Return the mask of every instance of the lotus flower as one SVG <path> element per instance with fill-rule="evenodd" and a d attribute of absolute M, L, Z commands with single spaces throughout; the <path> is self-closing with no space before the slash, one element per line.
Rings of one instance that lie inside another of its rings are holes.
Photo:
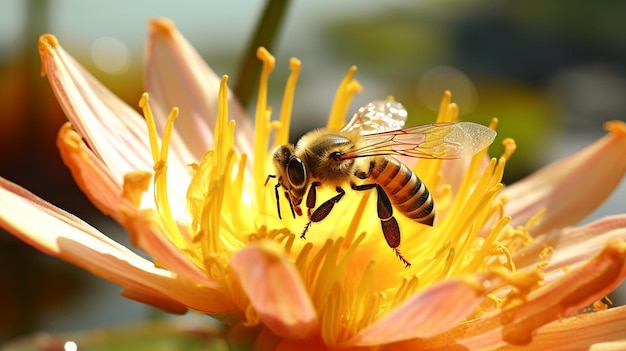
<path fill-rule="evenodd" d="M 101 211 L 115 219 L 129 232 L 133 243 L 153 258 L 148 261 L 83 221 L 7 181 L 0 180 L 0 225 L 16 236 L 44 252 L 68 261 L 121 286 L 123 296 L 175 313 L 193 311 L 219 318 L 230 331 L 230 337 L 257 349 L 298 350 L 343 349 L 438 350 L 528 350 L 585 349 L 604 346 L 625 347 L 626 306 L 608 308 L 603 300 L 626 276 L 626 214 L 608 217 L 580 227 L 572 227 L 607 197 L 625 175 L 626 123 L 618 121 L 606 122 L 606 137 L 506 188 L 501 182 L 504 167 L 516 147 L 512 139 L 505 139 L 505 154 L 489 160 L 486 149 L 467 160 L 407 160 L 431 191 L 439 209 L 437 220 L 432 228 L 397 216 L 402 232 L 401 252 L 412 264 L 408 269 L 396 259 L 382 237 L 373 199 L 366 193 L 347 193 L 339 209 L 311 227 L 305 241 L 298 237 L 307 219 L 277 218 L 273 186 L 263 186 L 268 175 L 274 173 L 270 160 L 270 133 L 274 131 L 274 145 L 287 143 L 292 101 L 301 62 L 292 58 L 279 119 L 272 121 L 267 99 L 268 79 L 276 61 L 264 48 L 257 53 L 263 62 L 254 128 L 227 89 L 227 77 L 218 78 L 168 20 L 151 20 L 147 51 L 146 90 L 140 102 L 144 118 L 100 84 L 64 50 L 53 35 L 43 35 L 38 43 L 44 72 L 69 120 L 60 130 L 57 145 L 78 186 Z M 352 67 L 340 85 L 330 113 L 329 128 L 339 128 L 346 115 L 352 95 L 360 89 Z M 437 121 L 455 121 L 458 109 L 445 93 Z M 318 192 L 321 198 L 331 197 L 333 189 Z"/>

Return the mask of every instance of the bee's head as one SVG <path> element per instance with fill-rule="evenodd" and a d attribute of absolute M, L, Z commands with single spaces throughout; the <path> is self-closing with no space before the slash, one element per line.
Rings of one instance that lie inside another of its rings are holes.
<path fill-rule="evenodd" d="M 278 180 L 282 187 L 288 191 L 293 205 L 298 206 L 301 202 L 307 187 L 309 178 L 308 171 L 304 162 L 294 154 L 294 146 L 290 144 L 278 146 L 273 153 L 273 161 L 277 172 Z"/>

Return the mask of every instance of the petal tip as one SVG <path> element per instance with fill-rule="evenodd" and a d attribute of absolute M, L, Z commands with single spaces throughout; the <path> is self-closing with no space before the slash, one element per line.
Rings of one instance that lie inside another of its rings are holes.
<path fill-rule="evenodd" d="M 148 21 L 149 26 L 153 34 L 170 35 L 176 30 L 175 24 L 170 19 L 164 18 L 153 18 Z"/>
<path fill-rule="evenodd" d="M 58 46 L 59 44 L 57 39 L 54 35 L 50 34 L 44 34 L 39 37 L 38 46 L 40 57 L 42 62 L 41 75 L 45 76 L 46 73 L 45 68 L 45 61 L 54 55 L 52 49 Z"/>
<path fill-rule="evenodd" d="M 51 48 L 58 46 L 58 40 L 55 35 L 49 34 L 44 34 L 39 37 L 39 50 L 40 52 L 44 51 L 48 51 Z"/>
<path fill-rule="evenodd" d="M 620 136 L 626 136 L 626 124 L 624 121 L 614 120 L 612 121 L 607 121 L 604 126 L 605 129 L 611 133 L 613 133 Z"/>

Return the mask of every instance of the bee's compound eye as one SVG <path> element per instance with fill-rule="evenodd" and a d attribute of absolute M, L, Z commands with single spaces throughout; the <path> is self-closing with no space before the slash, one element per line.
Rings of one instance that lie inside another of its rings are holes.
<path fill-rule="evenodd" d="M 300 158 L 293 156 L 289 160 L 287 167 L 287 175 L 290 182 L 292 186 L 299 187 L 303 186 L 305 182 L 305 173 L 306 173 L 304 164 Z"/>

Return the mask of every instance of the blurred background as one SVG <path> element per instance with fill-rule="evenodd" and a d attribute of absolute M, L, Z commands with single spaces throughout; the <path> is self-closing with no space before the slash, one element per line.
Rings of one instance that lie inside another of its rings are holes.
<path fill-rule="evenodd" d="M 545 164 L 574 151 L 604 135 L 603 121 L 626 117 L 626 30 L 626 1 L 537 0 L 398 0 L 384 1 L 363 0 L 306 2 L 302 0 L 289 3 L 271 49 L 277 58 L 277 66 L 271 80 L 270 103 L 278 109 L 291 55 L 302 60 L 303 66 L 295 99 L 293 137 L 325 123 L 337 85 L 351 64 L 359 67 L 356 77 L 366 89 L 353 101 L 353 110 L 370 101 L 392 95 L 408 107 L 411 124 L 432 122 L 443 91 L 449 89 L 460 108 L 461 119 L 487 123 L 493 117 L 500 117 L 498 146 L 503 136 L 516 138 L 518 149 L 507 167 L 505 182 L 510 183 Z M 0 11 L 0 175 L 19 184 L 52 203 L 83 218 L 121 242 L 129 244 L 124 232 L 96 211 L 75 186 L 56 149 L 55 136 L 65 118 L 45 78 L 41 78 L 36 39 L 43 33 L 55 33 L 66 50 L 107 86 L 134 107 L 142 92 L 142 51 L 147 32 L 146 19 L 158 16 L 169 17 L 219 75 L 229 74 L 234 82 L 266 2 L 262 1 L 188 1 L 184 4 L 161 0 L 121 1 L 1 0 Z M 137 322 L 159 315 L 157 311 L 118 296 L 119 288 L 59 260 L 45 256 L 7 234 L 0 231 L 0 343 L 35 331 L 70 332 L 110 325 Z M 584 221 L 625 211 L 626 183 L 622 185 L 606 203 Z M 618 303 L 624 303 L 622 291 L 611 297 Z"/>

